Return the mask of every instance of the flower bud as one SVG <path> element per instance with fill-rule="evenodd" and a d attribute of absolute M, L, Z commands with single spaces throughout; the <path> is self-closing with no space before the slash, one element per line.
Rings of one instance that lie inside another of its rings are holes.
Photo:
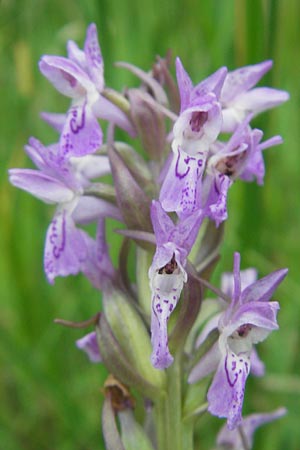
<path fill-rule="evenodd" d="M 152 366 L 150 360 L 151 351 L 152 351 L 149 334 L 140 316 L 134 307 L 130 303 L 128 298 L 122 291 L 112 290 L 109 292 L 104 293 L 103 300 L 104 313 L 107 321 L 107 325 L 110 329 L 115 342 L 112 342 L 112 358 L 118 358 L 118 352 L 120 352 L 126 365 L 124 369 L 126 373 L 126 379 L 122 379 L 122 372 L 116 372 L 121 361 L 116 360 L 114 370 L 108 366 L 111 371 L 123 382 L 129 385 L 134 385 L 142 390 L 144 395 L 152 396 L 158 395 L 160 390 L 164 389 L 165 381 L 165 374 L 160 371 L 156 371 Z M 103 345 L 100 341 L 100 349 L 103 359 L 105 359 L 102 349 Z M 100 326 L 100 333 L 104 334 L 101 321 Z M 105 348 L 104 351 L 109 356 L 110 349 Z M 107 337 L 103 335 L 100 339 L 104 342 Z M 113 364 L 108 360 L 109 365 Z M 130 379 L 133 374 L 134 379 Z"/>
<path fill-rule="evenodd" d="M 122 441 L 126 449 L 135 450 L 153 450 L 153 446 L 149 438 L 140 424 L 136 422 L 132 410 L 124 410 L 118 414 L 119 419 L 121 428 L 121 433 Z"/>
<path fill-rule="evenodd" d="M 149 206 L 150 206 L 150 200 L 143 190 L 139 185 L 130 171 L 124 160 L 116 150 L 111 146 L 108 152 L 117 195 L 117 201 L 123 216 L 125 224 L 131 229 L 141 230 L 150 232 L 152 231 Z"/>
<path fill-rule="evenodd" d="M 141 139 L 143 147 L 149 155 L 151 159 L 160 161 L 166 144 L 165 140 L 166 134 L 164 115 L 156 108 L 152 97 L 149 93 L 136 89 L 130 89 L 128 95 L 131 106 L 131 116 Z"/>

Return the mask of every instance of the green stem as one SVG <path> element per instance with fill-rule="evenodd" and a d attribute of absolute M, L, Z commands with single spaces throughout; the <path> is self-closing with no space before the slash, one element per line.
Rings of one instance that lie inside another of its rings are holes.
<path fill-rule="evenodd" d="M 155 403 L 154 411 L 155 415 L 155 420 L 157 440 L 157 450 L 169 450 L 168 441 L 168 435 L 167 430 L 169 429 L 168 422 L 167 404 L 166 399 L 166 395 L 161 396 Z"/>
<path fill-rule="evenodd" d="M 191 421 L 187 424 L 183 424 L 182 427 L 182 438 L 181 440 L 182 444 L 181 448 L 185 450 L 193 450 L 194 448 L 194 421 Z"/>
<path fill-rule="evenodd" d="M 166 395 L 156 402 L 155 407 L 155 411 L 157 435 L 157 440 L 158 450 L 193 450 L 193 426 L 191 422 L 183 423 L 182 416 L 182 356 L 180 350 L 175 357 L 172 365 L 166 370 L 167 376 L 167 390 Z"/>
<path fill-rule="evenodd" d="M 167 371 L 167 399 L 169 416 L 170 424 L 170 434 L 169 438 L 172 444 L 170 447 L 174 450 L 181 450 L 181 439 L 182 417 L 182 398 L 181 385 L 182 381 L 181 354 L 176 354 L 173 363 Z"/>

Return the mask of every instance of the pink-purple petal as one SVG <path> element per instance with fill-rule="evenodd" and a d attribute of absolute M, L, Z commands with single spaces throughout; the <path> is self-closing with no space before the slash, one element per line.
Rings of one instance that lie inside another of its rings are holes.
<path fill-rule="evenodd" d="M 103 91 L 104 85 L 104 79 L 103 70 L 104 72 L 103 61 L 101 51 L 98 40 L 97 30 L 96 25 L 93 23 L 89 25 L 84 46 L 84 51 L 86 58 L 87 66 L 90 76 L 96 87 L 99 92 Z"/>
<path fill-rule="evenodd" d="M 41 112 L 40 117 L 52 127 L 60 133 L 63 129 L 67 116 L 66 114 L 55 113 Z"/>
<path fill-rule="evenodd" d="M 72 216 L 75 222 L 81 224 L 87 224 L 92 222 L 97 221 L 102 217 L 110 217 L 117 220 L 121 222 L 123 221 L 122 216 L 118 207 L 104 200 L 90 196 L 80 196 L 78 203 L 72 214 Z"/>
<path fill-rule="evenodd" d="M 232 101 L 235 97 L 243 92 L 247 91 L 253 87 L 262 77 L 266 72 L 270 70 L 272 66 L 272 60 L 268 60 L 261 63 L 242 67 L 228 73 L 225 80 L 221 94 L 221 102 L 225 104 Z"/>
<path fill-rule="evenodd" d="M 30 193 L 46 203 L 62 203 L 71 201 L 74 197 L 73 191 L 67 187 L 60 181 L 39 171 L 30 169 L 11 169 L 9 172 L 9 177 L 10 181 L 13 185 Z"/>
<path fill-rule="evenodd" d="M 288 273 L 288 269 L 279 269 L 264 277 L 249 286 L 242 292 L 241 299 L 241 303 L 247 303 L 252 302 L 258 300 L 261 302 L 267 302 L 271 297 L 279 285 L 283 280 Z"/>
<path fill-rule="evenodd" d="M 189 76 L 185 70 L 183 66 L 179 57 L 177 57 L 176 60 L 176 73 L 178 86 L 180 95 L 181 103 L 181 110 L 180 112 L 184 111 L 189 105 L 190 101 L 190 97 L 193 86 L 192 82 Z"/>
<path fill-rule="evenodd" d="M 287 412 L 285 408 L 281 408 L 271 413 L 262 413 L 252 414 L 248 416 L 243 419 L 241 425 L 246 443 L 249 449 L 251 449 L 253 445 L 253 435 L 256 429 L 262 425 L 273 421 L 283 416 Z M 242 440 L 241 433 L 239 429 L 229 430 L 226 424 L 221 429 L 217 437 L 217 444 L 223 448 L 227 448 L 231 450 L 239 450 L 244 449 L 244 444 Z"/>
<path fill-rule="evenodd" d="M 205 203 L 205 209 L 208 216 L 211 220 L 215 221 L 217 226 L 222 222 L 228 218 L 227 209 L 227 194 L 229 189 L 233 182 L 230 178 L 222 173 L 218 173 L 214 176 L 207 175 L 207 182 L 211 181 L 210 182 L 210 188 L 208 197 Z"/>
<path fill-rule="evenodd" d="M 91 88 L 92 83 L 85 72 L 74 62 L 66 58 L 58 56 L 53 56 L 45 55 L 40 59 L 39 66 L 40 70 L 43 74 L 54 86 L 62 94 L 72 98 L 77 98 L 86 95 L 87 90 Z"/>
<path fill-rule="evenodd" d="M 116 125 L 127 132 L 131 137 L 136 137 L 136 131 L 132 123 L 124 112 L 111 102 L 101 95 L 99 95 L 98 99 L 93 103 L 92 108 L 93 112 L 97 118 L 100 118 L 110 122 Z"/>
<path fill-rule="evenodd" d="M 90 361 L 94 363 L 98 363 L 102 361 L 97 341 L 97 337 L 96 332 L 91 332 L 76 341 L 76 345 L 79 349 L 84 351 L 87 355 Z"/>
<path fill-rule="evenodd" d="M 260 87 L 251 90 L 248 92 L 243 93 L 236 99 L 235 103 L 236 107 L 242 110 L 247 111 L 251 111 L 255 114 L 265 111 L 281 104 L 289 99 L 289 94 L 285 91 L 275 89 L 266 87 Z"/>
<path fill-rule="evenodd" d="M 250 356 L 251 368 L 251 374 L 252 374 L 257 377 L 262 377 L 265 373 L 265 365 L 261 359 L 260 358 L 254 346 L 253 348 Z"/>
<path fill-rule="evenodd" d="M 87 233 L 83 232 L 82 233 L 87 250 L 87 254 L 81 266 L 81 270 L 96 289 L 103 290 L 107 284 L 115 275 L 115 270 L 112 264 L 109 254 L 108 247 L 105 236 L 105 226 L 104 221 L 102 218 L 98 223 L 96 240 L 92 239 Z"/>
<path fill-rule="evenodd" d="M 218 343 L 215 343 L 207 353 L 203 356 L 195 367 L 191 371 L 188 378 L 188 382 L 192 384 L 202 379 L 217 370 L 221 355 Z"/>

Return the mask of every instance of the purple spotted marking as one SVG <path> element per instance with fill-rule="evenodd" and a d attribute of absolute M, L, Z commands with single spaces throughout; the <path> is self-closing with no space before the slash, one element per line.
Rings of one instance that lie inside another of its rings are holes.
<path fill-rule="evenodd" d="M 184 173 L 180 173 L 179 170 L 179 164 L 180 156 L 180 152 L 178 152 L 178 155 L 175 168 L 175 174 L 177 178 L 181 179 L 185 177 L 186 177 L 190 170 L 190 167 L 188 166 L 186 171 Z"/>
<path fill-rule="evenodd" d="M 56 225 L 57 225 L 57 219 L 53 220 L 51 229 L 50 242 L 53 246 L 52 251 L 54 258 L 59 259 L 65 247 L 66 241 L 66 230 L 65 215 L 65 211 L 63 214 L 62 225 L 61 236 L 61 240 L 60 245 L 57 244 L 57 240 L 58 236 Z"/>
<path fill-rule="evenodd" d="M 72 117 L 70 121 L 70 127 L 71 131 L 75 134 L 77 134 L 84 128 L 85 124 L 85 113 L 86 101 L 81 110 L 78 108 L 72 108 L 71 111 Z M 78 114 L 80 110 L 81 114 Z"/>
<path fill-rule="evenodd" d="M 97 32 L 95 28 L 93 28 L 90 37 L 92 38 L 89 40 L 89 44 L 86 50 L 88 53 L 93 63 L 97 66 L 101 65 L 102 63 L 102 58 L 98 43 L 98 41 Z"/>

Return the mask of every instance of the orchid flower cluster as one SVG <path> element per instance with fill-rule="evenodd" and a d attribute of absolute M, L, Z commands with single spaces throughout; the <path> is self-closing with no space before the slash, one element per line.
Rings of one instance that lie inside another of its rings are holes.
<path fill-rule="evenodd" d="M 258 280 L 255 268 L 240 270 L 240 254 L 236 252 L 233 258 L 233 273 L 223 273 L 220 289 L 210 285 L 209 278 L 218 260 L 227 213 L 227 194 L 235 181 L 263 183 L 265 171 L 263 151 L 282 142 L 280 135 L 263 140 L 263 131 L 250 127 L 253 117 L 286 101 L 289 96 L 285 91 L 255 85 L 272 66 L 271 60 L 229 71 L 225 66 L 194 86 L 180 59 L 176 58 L 176 82 L 170 72 L 170 58 L 157 58 L 151 70 L 146 72 L 128 63 L 117 63 L 139 78 L 139 87 L 118 92 L 105 86 L 103 61 L 95 24 L 88 26 L 83 51 L 72 40 L 67 43 L 67 57 L 44 55 L 39 62 L 40 71 L 59 92 L 72 99 L 67 113 L 42 113 L 42 118 L 59 133 L 57 142 L 46 146 L 33 136 L 24 148 L 37 169 L 10 169 L 10 183 L 47 203 L 56 205 L 54 216 L 47 230 L 44 255 L 44 271 L 50 284 L 58 277 L 82 273 L 102 295 L 102 310 L 87 323 L 95 328 L 76 342 L 77 347 L 85 351 L 92 362 L 104 364 L 111 375 L 104 388 L 105 395 L 102 418 L 103 434 L 107 449 L 193 449 L 193 432 L 195 419 L 206 411 L 227 421 L 217 437 L 216 446 L 225 449 L 251 449 L 255 428 L 286 413 L 283 407 L 272 413 L 259 413 L 243 418 L 242 413 L 246 381 L 250 373 L 262 377 L 265 369 L 254 346 L 278 328 L 277 315 L 279 304 L 271 297 L 286 275 L 287 269 L 280 269 Z M 119 222 L 117 233 L 121 242 L 118 268 L 112 264 L 105 232 L 106 224 L 112 219 Z M 131 387 L 144 406 L 141 417 L 133 413 L 135 401 Z M 96 235 L 92 235 L 86 224 L 96 224 Z M 126 142 L 118 141 L 116 136 L 128 134 Z M 218 295 L 209 299 L 207 289 Z M 128 272 L 135 264 L 135 273 Z"/>

